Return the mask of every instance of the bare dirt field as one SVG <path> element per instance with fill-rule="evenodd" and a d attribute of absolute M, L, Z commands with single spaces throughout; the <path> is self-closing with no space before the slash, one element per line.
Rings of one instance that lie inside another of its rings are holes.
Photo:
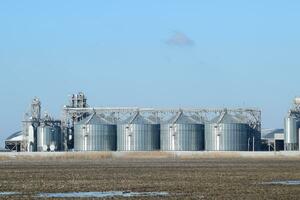
<path fill-rule="evenodd" d="M 300 158 L 269 158 L 265 159 L 243 158 L 214 158 L 180 159 L 165 158 L 155 159 L 121 159 L 105 158 L 96 160 L 86 159 L 58 160 L 28 160 L 24 159 L 16 160 L 5 160 L 0 161 L 0 192 L 20 192 L 20 194 L 8 196 L 0 195 L 0 199 L 48 199 L 35 196 L 40 192 L 87 192 L 120 191 L 145 192 L 168 192 L 170 196 L 140 197 L 133 197 L 136 199 L 300 199 L 300 185 L 265 185 L 260 183 L 279 180 L 300 180 Z M 113 199 L 131 199 L 132 197 L 113 197 Z"/>

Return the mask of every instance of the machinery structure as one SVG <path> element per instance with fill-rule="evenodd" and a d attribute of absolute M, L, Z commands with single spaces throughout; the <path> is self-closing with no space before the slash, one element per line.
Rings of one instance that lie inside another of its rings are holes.
<path fill-rule="evenodd" d="M 73 104 L 64 106 L 63 110 L 62 127 L 66 139 L 64 142 L 68 149 L 72 149 L 70 138 L 74 138 L 74 125 L 83 119 L 94 114 L 101 115 L 103 118 L 108 119 L 118 127 L 117 132 L 117 141 L 118 150 L 123 150 L 127 151 L 136 150 L 158 150 L 158 148 L 153 146 L 153 149 L 149 148 L 135 148 L 134 141 L 138 141 L 145 144 L 145 141 L 151 142 L 153 138 L 143 139 L 133 139 L 134 134 L 138 135 L 137 130 L 141 131 L 141 135 L 149 137 L 155 135 L 154 133 L 148 134 L 149 127 L 144 129 L 140 127 L 134 130 L 133 126 L 143 126 L 147 125 L 161 127 L 156 129 L 150 129 L 153 131 L 160 134 L 160 149 L 163 150 L 207 150 L 200 144 L 198 144 L 192 148 L 194 142 L 188 138 L 196 138 L 201 143 L 201 139 L 203 131 L 204 122 L 209 125 L 212 119 L 219 119 L 224 118 L 220 116 L 230 115 L 242 122 L 241 125 L 246 129 L 241 137 L 243 143 L 241 148 L 229 148 L 226 150 L 243 150 L 256 151 L 260 149 L 261 117 L 261 111 L 258 109 L 247 108 L 229 109 L 212 109 L 190 108 L 185 109 L 181 108 L 168 108 L 149 108 L 127 107 L 89 107 L 84 94 L 80 93 L 81 101 L 84 99 L 84 104 L 80 103 L 81 108 Z M 185 132 L 181 135 L 181 139 L 175 140 L 180 136 L 179 129 L 174 126 L 184 126 L 184 124 L 181 116 L 189 119 L 186 123 Z M 170 124 L 174 124 L 173 130 L 165 130 L 164 124 L 166 124 L 166 121 L 170 129 Z M 185 134 L 197 126 L 196 132 L 200 132 L 197 134 Z M 222 125 L 222 120 L 216 120 L 213 126 Z M 168 134 L 171 138 L 169 142 L 163 141 L 167 139 L 166 134 Z M 232 138 L 232 141 L 228 140 L 229 144 L 237 139 Z M 185 148 L 183 145 L 183 138 L 185 138 Z M 239 132 L 236 132 L 236 136 L 240 137 Z M 172 136 L 174 140 L 173 144 L 174 148 L 172 145 Z M 168 142 L 168 148 L 164 148 Z M 174 119 L 178 118 L 178 122 Z M 201 138 L 197 138 L 199 134 Z M 223 150 L 221 147 L 219 150 Z"/>
<path fill-rule="evenodd" d="M 40 124 L 41 116 L 41 103 L 40 101 L 36 96 L 32 101 L 30 108 L 30 111 L 26 113 L 23 122 L 23 129 L 22 131 L 23 135 L 23 139 L 21 147 L 21 151 L 37 151 L 37 129 Z"/>
<path fill-rule="evenodd" d="M 33 152 L 38 151 L 59 151 L 63 150 L 62 146 L 61 131 L 61 121 L 52 119 L 46 112 L 44 117 L 41 117 L 41 101 L 37 98 L 33 98 L 30 108 L 30 111 L 26 113 L 23 121 L 22 140 L 20 150 L 23 151 Z"/>
<path fill-rule="evenodd" d="M 23 130 L 13 137 L 9 137 L 7 141 L 7 147 L 10 146 L 12 150 L 25 151 L 125 151 L 202 151 L 206 150 L 219 151 L 255 151 L 260 150 L 261 128 L 261 111 L 258 109 L 248 108 L 226 109 L 228 108 L 214 109 L 192 108 L 149 108 L 127 107 L 90 107 L 87 103 L 87 99 L 84 93 L 80 93 L 71 95 L 69 104 L 63 107 L 63 115 L 60 121 L 52 118 L 47 114 L 41 117 L 41 103 L 38 98 L 34 98 L 29 109 L 23 121 Z M 228 126 L 232 127 L 228 132 L 224 131 Z M 229 118 L 236 121 L 228 121 Z M 216 147 L 218 141 L 219 136 L 219 142 Z"/>
<path fill-rule="evenodd" d="M 69 105 L 64 106 L 62 124 L 62 130 L 64 137 L 63 143 L 64 145 L 64 149 L 66 150 L 70 149 L 74 149 L 74 129 L 75 123 L 76 123 L 83 119 L 92 114 L 92 112 L 87 112 L 84 110 L 88 108 L 87 99 L 83 92 L 78 92 L 80 93 L 71 95 L 69 102 Z M 74 112 L 70 113 L 71 112 L 66 112 L 65 109 L 72 110 L 78 110 L 78 112 Z"/>

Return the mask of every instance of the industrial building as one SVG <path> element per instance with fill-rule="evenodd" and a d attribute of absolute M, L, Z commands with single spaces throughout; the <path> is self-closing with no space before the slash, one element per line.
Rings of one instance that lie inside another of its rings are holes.
<path fill-rule="evenodd" d="M 71 96 L 69 104 L 63 107 L 63 117 L 60 119 L 54 119 L 48 114 L 41 115 L 41 103 L 38 98 L 34 98 L 30 106 L 30 110 L 26 113 L 22 123 L 22 130 L 14 133 L 5 140 L 5 149 L 11 151 L 45 152 L 48 151 L 279 151 L 283 150 L 288 151 L 300 151 L 300 98 L 295 98 L 293 106 L 284 119 L 284 129 L 271 129 L 261 130 L 261 111 L 257 109 L 242 108 L 234 109 L 206 109 L 194 108 L 190 109 L 178 108 L 172 109 L 125 107 L 90 107 L 87 103 L 87 98 L 82 92 Z"/>
<path fill-rule="evenodd" d="M 283 151 L 284 149 L 284 129 L 262 129 L 261 134 L 261 150 L 264 151 Z"/>
<path fill-rule="evenodd" d="M 19 132 L 14 133 L 8 137 L 5 141 L 5 149 L 12 151 L 17 151 L 17 152 L 21 151 L 21 146 L 22 142 L 24 139 L 23 140 L 23 135 L 22 131 L 17 131 Z"/>
<path fill-rule="evenodd" d="M 41 116 L 41 101 L 37 98 L 33 99 L 30 110 L 22 121 L 23 127 L 22 131 L 13 135 L 6 140 L 7 149 L 14 151 L 128 151 L 256 151 L 260 150 L 261 142 L 261 111 L 257 109 L 242 108 L 234 109 L 213 109 L 191 108 L 192 109 L 178 108 L 173 109 L 157 108 L 117 107 L 112 108 L 108 107 L 90 107 L 87 103 L 87 98 L 82 92 L 71 96 L 69 104 L 63 107 L 63 115 L 61 119 L 54 119 L 48 115 Z"/>

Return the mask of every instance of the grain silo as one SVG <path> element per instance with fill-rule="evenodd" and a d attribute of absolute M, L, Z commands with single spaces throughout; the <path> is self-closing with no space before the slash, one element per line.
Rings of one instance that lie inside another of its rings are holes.
<path fill-rule="evenodd" d="M 231 115 L 225 112 L 219 116 L 215 118 L 208 123 L 205 124 L 205 149 L 208 151 L 247 151 L 249 147 L 251 138 L 249 136 L 249 130 L 250 128 L 248 124 L 239 118 Z"/>
<path fill-rule="evenodd" d="M 186 115 L 180 112 L 169 120 L 161 124 L 161 131 L 160 135 L 161 141 L 161 151 L 197 151 L 204 150 L 204 124 L 199 121 L 199 122 Z"/>
<path fill-rule="evenodd" d="M 289 151 L 298 150 L 299 148 L 298 144 L 299 142 L 299 118 L 295 117 L 297 116 L 289 115 L 291 116 L 286 117 L 284 121 L 284 142 L 285 150 Z"/>
<path fill-rule="evenodd" d="M 48 151 L 62 151 L 63 149 L 63 138 L 61 130 L 62 129 L 58 126 L 52 126 L 45 124 L 40 124 L 42 125 L 37 128 L 37 151 L 43 152 Z"/>
<path fill-rule="evenodd" d="M 152 151 L 160 149 L 160 125 L 156 122 L 142 116 L 137 112 L 132 116 L 117 125 L 117 151 Z"/>
<path fill-rule="evenodd" d="M 110 121 L 101 116 L 99 116 L 94 113 L 90 116 L 86 118 L 75 124 L 74 129 L 74 151 L 116 151 L 116 125 Z"/>

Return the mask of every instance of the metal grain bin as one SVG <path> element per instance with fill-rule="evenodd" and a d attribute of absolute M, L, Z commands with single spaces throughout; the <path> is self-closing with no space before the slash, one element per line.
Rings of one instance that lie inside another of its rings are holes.
<path fill-rule="evenodd" d="M 234 117 L 235 117 L 237 121 L 241 123 L 247 124 L 249 125 L 248 140 L 248 150 L 251 151 L 260 151 L 261 149 L 261 131 L 260 127 L 257 127 L 257 125 L 251 124 L 254 126 L 250 126 L 249 123 L 251 123 L 248 116 L 236 113 Z"/>
<path fill-rule="evenodd" d="M 198 122 L 190 117 L 186 116 L 181 112 L 169 120 L 161 124 L 161 131 L 160 135 L 161 141 L 161 151 L 197 151 L 204 150 L 204 125 L 200 121 Z"/>
<path fill-rule="evenodd" d="M 299 135 L 299 120 L 297 117 L 293 116 L 289 116 L 285 118 L 284 123 L 284 142 L 285 150 L 291 151 L 296 150 L 298 150 L 299 144 L 298 145 Z"/>
<path fill-rule="evenodd" d="M 95 114 L 93 114 L 74 125 L 74 151 L 116 151 L 116 125 L 110 121 L 102 117 Z"/>
<path fill-rule="evenodd" d="M 209 151 L 247 151 L 249 147 L 250 143 L 249 130 L 250 128 L 248 124 L 233 116 L 227 113 L 222 114 L 205 125 L 205 149 Z"/>
<path fill-rule="evenodd" d="M 41 152 L 50 151 L 62 151 L 63 147 L 63 138 L 61 130 L 62 129 L 58 126 L 57 126 L 42 125 L 37 128 L 37 151 Z"/>
<path fill-rule="evenodd" d="M 117 147 L 118 151 L 152 151 L 160 149 L 160 125 L 153 121 L 142 116 L 137 112 L 135 115 L 130 117 L 117 125 Z"/>

